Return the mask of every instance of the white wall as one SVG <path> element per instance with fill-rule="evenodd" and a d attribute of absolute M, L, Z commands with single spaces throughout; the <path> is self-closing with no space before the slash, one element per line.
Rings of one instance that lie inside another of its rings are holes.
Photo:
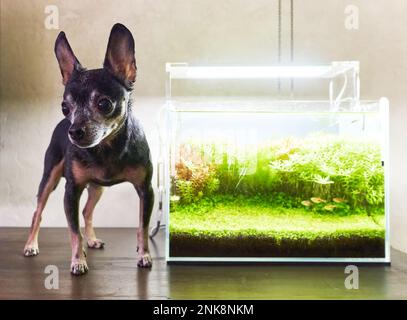
<path fill-rule="evenodd" d="M 164 92 L 164 63 L 168 61 L 185 61 L 197 64 L 226 64 L 257 65 L 276 63 L 277 11 L 277 0 L 211 0 L 93 1 L 52 1 L 58 6 L 60 14 L 60 28 L 65 31 L 80 61 L 89 68 L 101 65 L 109 31 L 113 23 L 120 21 L 128 26 L 136 36 L 139 73 L 137 88 L 138 103 L 135 111 L 144 124 L 154 153 L 156 136 L 152 123 L 161 101 L 141 96 L 162 97 Z M 407 252 L 407 205 L 406 199 L 407 174 L 405 138 L 407 134 L 405 101 L 407 77 L 407 37 L 405 33 L 407 25 L 407 2 L 403 0 L 346 0 L 295 0 L 295 64 L 325 63 L 334 60 L 359 60 L 361 64 L 362 97 L 368 99 L 375 99 L 387 95 L 391 104 L 391 177 L 392 245 Z M 1 53 L 0 174 L 0 225 L 28 226 L 34 206 L 35 194 L 41 174 L 43 154 L 53 127 L 60 117 L 59 100 L 62 92 L 57 65 L 52 50 L 58 30 L 46 30 L 43 25 L 45 5 L 50 1 L 1 0 Z M 124 185 L 110 189 L 101 201 L 96 218 L 95 226 L 128 226 L 137 224 L 137 200 L 131 187 Z M 65 226 L 61 200 L 63 188 L 59 187 L 49 204 L 44 215 L 44 226 Z M 360 15 L 359 30 L 346 30 L 344 9 L 348 4 L 357 5 Z M 286 31 L 288 22 L 288 1 L 283 1 L 283 23 Z M 288 57 L 287 42 L 283 42 L 283 56 Z"/>

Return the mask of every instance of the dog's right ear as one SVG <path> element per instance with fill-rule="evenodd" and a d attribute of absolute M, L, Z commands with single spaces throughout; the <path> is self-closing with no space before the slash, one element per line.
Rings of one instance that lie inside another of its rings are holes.
<path fill-rule="evenodd" d="M 75 56 L 68 42 L 64 32 L 60 32 L 56 40 L 55 45 L 54 51 L 58 61 L 62 76 L 62 81 L 65 86 L 75 70 L 79 71 L 83 68 Z"/>

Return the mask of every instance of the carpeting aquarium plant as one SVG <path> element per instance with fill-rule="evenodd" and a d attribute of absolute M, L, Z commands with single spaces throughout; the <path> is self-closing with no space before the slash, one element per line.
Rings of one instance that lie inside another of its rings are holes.
<path fill-rule="evenodd" d="M 198 144 L 191 142 L 180 146 L 175 161 L 175 173 L 172 177 L 171 218 L 170 232 L 172 256 L 258 256 L 262 254 L 266 256 L 365 257 L 379 257 L 384 255 L 384 172 L 381 161 L 380 146 L 375 142 L 324 135 L 314 135 L 303 139 L 289 138 L 271 141 L 260 146 L 245 146 L 244 150 L 225 144 Z"/>

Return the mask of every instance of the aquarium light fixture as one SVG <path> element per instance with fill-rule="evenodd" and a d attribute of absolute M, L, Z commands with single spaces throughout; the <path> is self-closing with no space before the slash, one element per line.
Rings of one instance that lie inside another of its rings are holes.
<path fill-rule="evenodd" d="M 339 62 L 331 65 L 319 66 L 232 66 L 189 66 L 185 63 L 166 63 L 166 70 L 169 74 L 171 79 L 255 79 L 268 78 L 272 79 L 283 78 L 332 78 L 338 75 L 358 67 L 358 62 Z"/>

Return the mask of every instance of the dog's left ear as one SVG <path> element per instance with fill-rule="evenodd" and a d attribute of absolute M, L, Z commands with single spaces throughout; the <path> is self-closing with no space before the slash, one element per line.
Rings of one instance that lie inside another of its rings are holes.
<path fill-rule="evenodd" d="M 126 87 L 131 88 L 136 79 L 137 69 L 135 55 L 135 46 L 133 37 L 131 33 L 124 25 L 118 23 L 113 26 L 110 34 L 105 58 L 103 67 L 124 83 Z"/>

